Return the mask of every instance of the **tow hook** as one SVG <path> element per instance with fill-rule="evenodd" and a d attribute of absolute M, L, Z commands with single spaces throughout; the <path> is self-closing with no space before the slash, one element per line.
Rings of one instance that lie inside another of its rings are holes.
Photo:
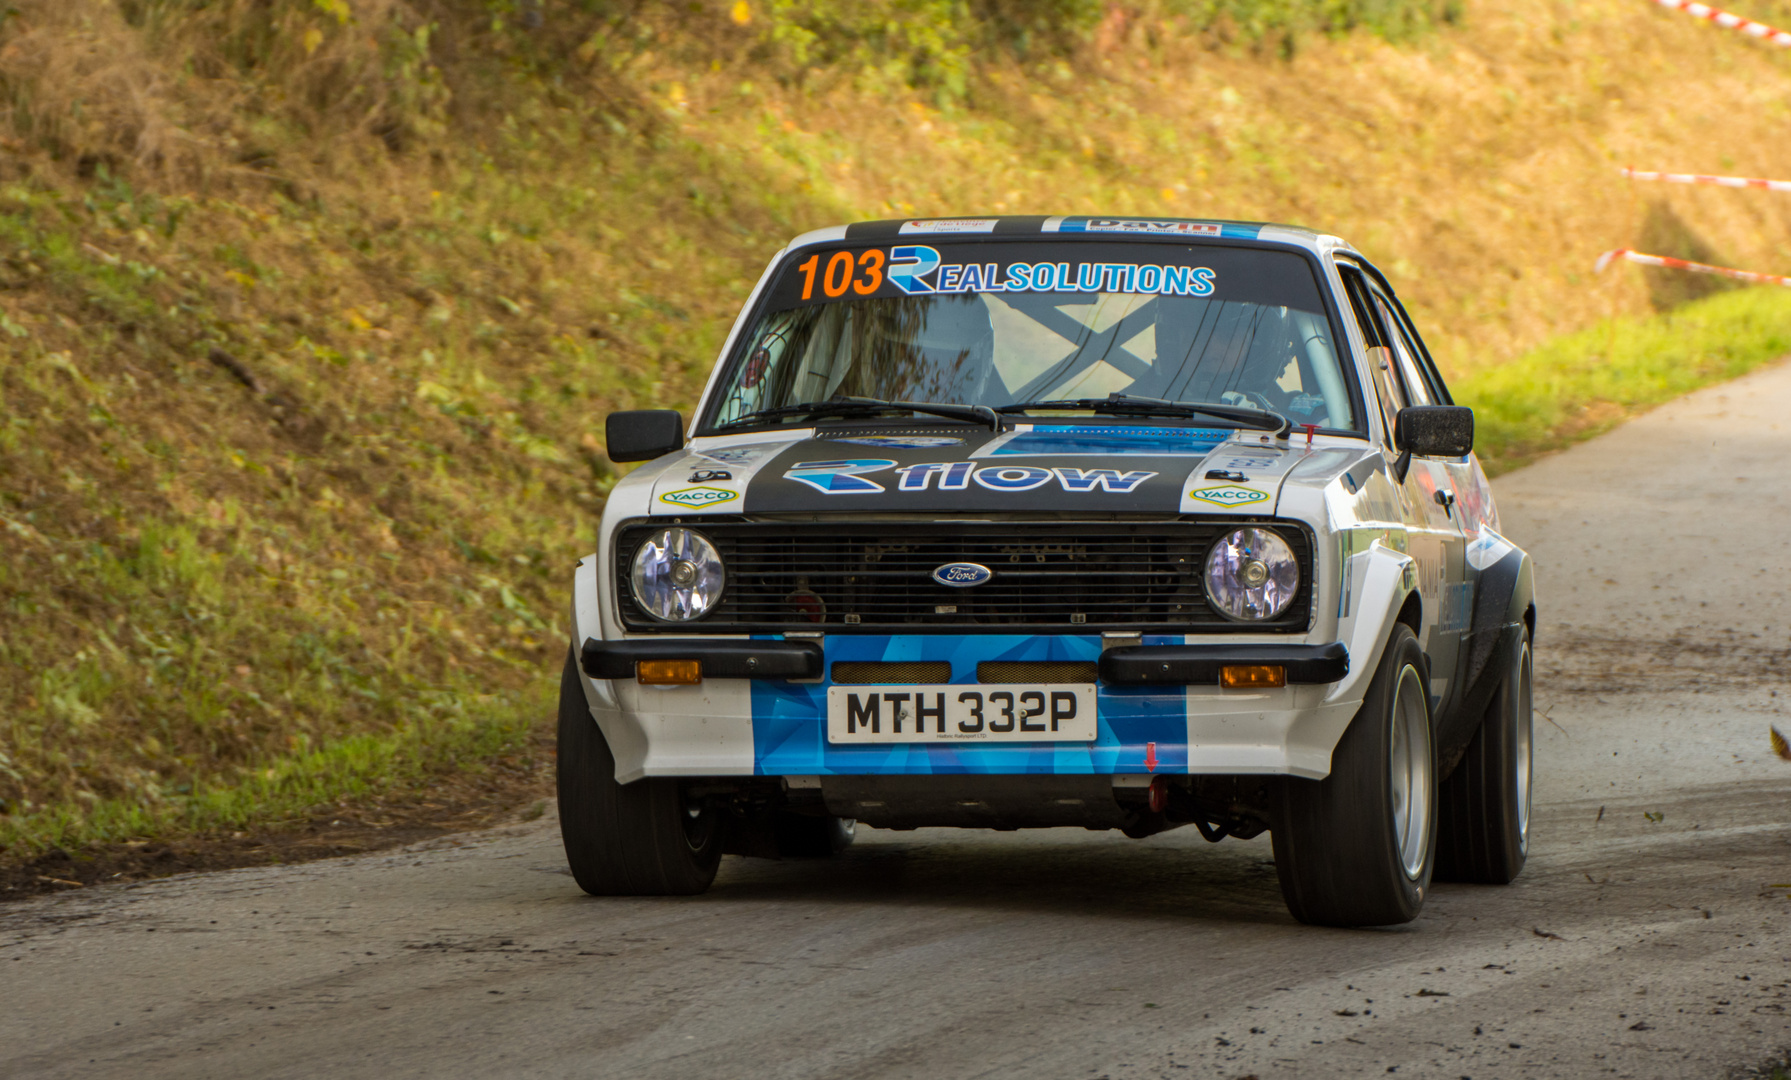
<path fill-rule="evenodd" d="M 1163 813 L 1168 803 L 1168 786 L 1169 782 L 1167 777 L 1160 776 L 1153 778 L 1148 789 L 1148 805 L 1151 812 L 1156 813 Z"/>

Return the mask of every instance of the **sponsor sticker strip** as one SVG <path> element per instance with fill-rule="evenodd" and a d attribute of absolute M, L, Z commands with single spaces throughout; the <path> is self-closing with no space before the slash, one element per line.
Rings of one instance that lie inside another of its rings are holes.
<path fill-rule="evenodd" d="M 990 218 L 978 219 L 952 219 L 910 220 L 903 223 L 899 230 L 899 235 L 928 234 L 961 234 L 980 233 L 984 234 L 992 232 L 999 219 Z"/>
<path fill-rule="evenodd" d="M 1621 173 L 1630 179 L 1686 184 L 1707 185 L 1734 188 L 1748 188 L 1787 192 L 1791 192 L 1791 181 L 1741 177 L 1733 177 L 1646 171 L 1624 168 Z"/>
<path fill-rule="evenodd" d="M 1641 253 L 1628 249 L 1618 249 L 1604 253 L 1599 258 L 1595 266 L 1596 271 L 1601 272 L 1613 261 L 1620 259 L 1641 265 L 1678 269 L 1721 276 L 1752 283 L 1791 286 L 1791 277 L 1757 273 L 1730 268 L 1720 267 L 1668 257 Z"/>
<path fill-rule="evenodd" d="M 1169 236 L 1255 238 L 1260 235 L 1260 227 L 1233 223 L 1166 219 L 1060 218 L 1049 218 L 1041 225 L 1041 233 L 1121 233 Z"/>
<path fill-rule="evenodd" d="M 1732 13 L 1688 0 L 1654 0 L 1661 6 L 1681 11 L 1781 47 L 1791 47 L 1791 33 L 1743 17 Z"/>
<path fill-rule="evenodd" d="M 894 468 L 899 492 L 921 492 L 935 487 L 941 491 L 968 490 L 974 481 L 975 486 L 995 492 L 1021 492 L 1036 489 L 1055 479 L 1062 490 L 1073 493 L 1100 492 L 1126 494 L 1157 475 L 1155 471 L 1065 467 L 1047 468 L 1017 465 L 981 466 L 975 461 L 933 462 L 896 467 L 896 461 L 884 459 L 844 459 L 796 463 L 783 474 L 786 479 L 800 482 L 829 495 L 874 494 L 887 490 L 883 484 L 866 476 Z"/>
<path fill-rule="evenodd" d="M 1112 292 L 1204 297 L 1213 294 L 1215 273 L 1211 268 L 1148 264 L 1044 262 L 1028 263 L 946 264 L 936 248 L 922 245 L 896 246 L 890 250 L 886 273 L 889 281 L 908 295 L 984 292 Z M 844 295 L 847 285 L 868 296 L 881 281 L 851 279 L 852 260 L 847 256 L 837 277 L 822 276 L 822 289 L 829 297 Z M 797 267 L 806 276 L 802 299 L 812 298 L 815 265 L 820 264 L 818 255 Z M 882 253 L 871 250 L 864 255 L 876 254 L 879 267 Z"/>

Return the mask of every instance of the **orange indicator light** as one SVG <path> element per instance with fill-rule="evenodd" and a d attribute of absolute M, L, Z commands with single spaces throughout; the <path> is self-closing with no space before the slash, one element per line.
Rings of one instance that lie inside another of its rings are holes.
<path fill-rule="evenodd" d="M 1252 689 L 1281 687 L 1286 685 L 1285 667 L 1281 665 L 1227 665 L 1221 668 L 1220 685 L 1227 689 Z"/>
<path fill-rule="evenodd" d="M 684 685 L 697 684 L 702 681 L 701 661 L 694 659 L 684 660 L 637 660 L 636 669 L 637 681 L 644 685 Z"/>

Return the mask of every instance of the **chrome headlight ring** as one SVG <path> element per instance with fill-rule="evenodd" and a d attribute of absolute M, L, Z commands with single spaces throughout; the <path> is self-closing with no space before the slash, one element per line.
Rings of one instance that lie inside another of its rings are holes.
<path fill-rule="evenodd" d="M 1226 617 L 1239 622 L 1260 622 L 1275 618 L 1285 612 L 1297 594 L 1301 583 L 1298 561 L 1290 545 L 1274 530 L 1258 526 L 1244 526 L 1221 536 L 1213 545 L 1206 558 L 1203 577 L 1206 594 L 1214 609 Z"/>
<path fill-rule="evenodd" d="M 637 604 L 650 617 L 661 622 L 686 622 L 700 618 L 710 612 L 720 600 L 725 584 L 726 575 L 724 563 L 712 542 L 700 532 L 679 526 L 660 530 L 646 538 L 636 550 L 630 574 L 631 592 Z"/>

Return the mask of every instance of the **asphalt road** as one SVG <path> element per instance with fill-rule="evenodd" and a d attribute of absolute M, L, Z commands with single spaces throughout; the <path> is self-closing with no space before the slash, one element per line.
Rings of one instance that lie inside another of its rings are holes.
<path fill-rule="evenodd" d="M 694 899 L 598 900 L 582 896 L 565 872 L 552 817 L 379 855 L 96 888 L 0 909 L 0 1077 L 396 1077 L 400 1076 L 1220 1078 L 1257 1077 L 1722 1077 L 1791 1043 L 1791 765 L 1770 756 L 1766 727 L 1786 722 L 1791 635 L 1791 367 L 1782 366 L 1690 398 L 1496 483 L 1507 532 L 1538 558 L 1540 603 L 1535 844 L 1527 872 L 1508 888 L 1438 886 L 1418 922 L 1395 930 L 1335 931 L 1297 926 L 1280 905 L 1267 839 L 1208 845 L 1190 828 L 1140 841 L 1070 829 L 1016 834 L 866 831 L 845 858 L 831 863 L 726 860 L 713 891 Z"/>

